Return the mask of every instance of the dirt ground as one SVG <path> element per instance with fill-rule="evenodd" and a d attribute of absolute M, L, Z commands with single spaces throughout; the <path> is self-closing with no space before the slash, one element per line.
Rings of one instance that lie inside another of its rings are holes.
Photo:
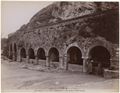
<path fill-rule="evenodd" d="M 103 92 L 107 93 L 114 92 L 118 92 L 118 79 L 106 79 L 102 77 L 93 75 L 89 75 L 81 72 L 70 72 L 72 71 L 58 72 L 42 71 L 27 69 L 28 68 L 24 67 L 24 63 L 14 62 L 10 62 L 7 60 L 5 60 L 1 59 L 1 70 L 2 74 L 1 78 L 2 84 L 2 92 L 8 92 L 15 91 L 13 92 L 19 91 L 23 91 L 21 92 L 28 91 L 34 91 L 32 92 L 38 91 L 36 92 L 43 91 L 77 91 L 84 92 L 93 91 L 95 92 L 96 90 L 101 93 Z"/>

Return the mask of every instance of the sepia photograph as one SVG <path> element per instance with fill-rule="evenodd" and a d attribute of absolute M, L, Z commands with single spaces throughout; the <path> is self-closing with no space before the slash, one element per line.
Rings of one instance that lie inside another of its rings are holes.
<path fill-rule="evenodd" d="M 29 92 L 51 92 L 55 91 L 64 92 L 70 91 L 84 93 L 96 92 L 105 93 L 119 93 L 119 2 L 107 1 L 88 1 L 28 1 L 1 1 L 1 93 L 14 92 L 22 92 L 20 93 Z"/>

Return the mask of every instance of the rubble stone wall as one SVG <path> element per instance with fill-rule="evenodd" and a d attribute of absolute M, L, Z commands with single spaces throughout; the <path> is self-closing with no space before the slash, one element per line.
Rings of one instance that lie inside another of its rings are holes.
<path fill-rule="evenodd" d="M 117 20 L 118 16 L 117 12 L 115 10 L 111 10 L 109 11 L 96 14 L 85 15 L 85 16 L 62 21 L 57 23 L 45 25 L 46 26 L 41 26 L 34 28 L 29 28 L 29 25 L 27 25 L 23 28 L 21 28 L 8 38 L 9 42 L 9 56 L 13 55 L 12 56 L 12 59 L 15 60 L 15 57 L 16 57 L 17 57 L 17 61 L 21 61 L 21 57 L 20 52 L 22 48 L 25 48 L 26 52 L 26 62 L 28 62 L 32 60 L 33 62 L 37 61 L 37 53 L 39 48 L 40 48 L 44 49 L 46 58 L 46 62 L 45 65 L 47 66 L 51 66 L 51 64 L 55 64 L 58 68 L 66 69 L 67 67 L 67 53 L 69 48 L 73 46 L 78 47 L 80 50 L 82 54 L 83 64 L 83 71 L 85 71 L 85 63 L 88 58 L 89 60 L 89 53 L 93 47 L 94 48 L 96 46 L 102 46 L 108 50 L 111 56 L 111 66 L 113 61 L 114 62 L 112 59 L 115 59 L 117 55 L 116 54 L 116 50 L 118 47 L 118 43 L 116 42 L 118 38 L 111 33 L 115 32 L 112 30 L 117 30 L 115 31 L 116 33 L 118 29 L 113 29 L 112 26 L 110 31 L 109 29 L 111 28 L 108 28 L 110 24 L 112 24 L 114 28 L 115 27 L 119 24 L 115 22 Z M 59 54 L 59 62 L 50 62 L 50 58 L 49 51 L 51 48 L 55 48 L 58 50 Z M 28 53 L 30 48 L 32 48 L 34 51 L 35 59 L 29 59 L 29 55 Z M 16 56 L 15 55 L 15 51 L 14 45 L 15 43 L 17 48 L 17 52 Z M 111 37 L 105 37 L 108 32 L 108 35 L 113 35 L 113 36 L 112 40 Z M 105 34 L 102 33 L 103 29 Z M 102 21 L 104 25 L 102 25 L 101 21 Z M 113 66 L 116 67 L 117 64 Z M 102 31 L 101 32 L 101 33 L 98 32 Z M 12 45 L 12 50 L 11 48 Z"/>

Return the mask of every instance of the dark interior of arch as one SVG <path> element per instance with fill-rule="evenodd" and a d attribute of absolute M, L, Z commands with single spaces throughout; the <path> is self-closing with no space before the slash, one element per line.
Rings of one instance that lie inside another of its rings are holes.
<path fill-rule="evenodd" d="M 17 47 L 15 43 L 14 45 L 14 49 L 15 61 L 17 58 Z"/>
<path fill-rule="evenodd" d="M 17 49 L 16 44 L 14 44 L 14 50 L 16 53 Z"/>
<path fill-rule="evenodd" d="M 22 58 L 26 58 L 26 52 L 24 48 L 22 48 L 20 54 Z"/>
<path fill-rule="evenodd" d="M 55 62 L 59 62 L 59 53 L 57 49 L 55 48 L 51 48 L 49 52 L 49 57 L 50 61 Z"/>
<path fill-rule="evenodd" d="M 38 59 L 42 59 L 45 60 L 46 58 L 44 49 L 40 48 L 39 48 L 37 52 L 37 55 Z"/>
<path fill-rule="evenodd" d="M 10 59 L 14 58 L 13 57 L 13 54 L 12 51 L 13 53 L 12 48 L 12 43 L 10 46 Z"/>
<path fill-rule="evenodd" d="M 67 53 L 68 59 L 68 63 L 73 64 L 83 65 L 82 54 L 79 48 L 75 47 L 71 47 L 68 51 Z"/>
<path fill-rule="evenodd" d="M 97 65 L 100 61 L 101 62 L 103 67 L 109 67 L 110 65 L 110 54 L 108 50 L 104 47 L 100 46 L 98 46 L 94 47 L 90 52 L 90 55 L 92 59 L 93 59 L 95 64 L 93 65 Z"/>
<path fill-rule="evenodd" d="M 29 58 L 31 59 L 35 59 L 35 56 L 34 51 L 31 47 L 28 52 Z"/>

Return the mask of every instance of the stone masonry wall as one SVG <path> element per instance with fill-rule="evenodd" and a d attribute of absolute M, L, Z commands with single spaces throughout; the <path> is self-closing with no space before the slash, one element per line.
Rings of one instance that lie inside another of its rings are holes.
<path fill-rule="evenodd" d="M 118 40 L 118 35 L 116 34 L 112 34 L 115 32 L 113 31 L 118 32 L 118 28 L 115 27 L 119 24 L 115 21 L 118 19 L 117 13 L 115 10 L 111 10 L 109 11 L 96 14 L 89 15 L 81 17 L 75 18 L 68 20 L 62 21 L 58 23 L 47 25 L 42 27 L 42 26 L 35 28 L 31 29 L 30 30 L 28 25 L 24 26 L 26 27 L 21 28 L 10 37 L 9 38 L 9 45 L 13 44 L 12 45 L 13 48 L 14 42 L 17 46 L 17 54 L 19 59 L 20 53 L 19 51 L 23 46 L 26 50 L 27 56 L 28 54 L 28 49 L 33 47 L 35 54 L 36 57 L 38 48 L 43 48 L 45 51 L 46 56 L 48 56 L 48 55 L 50 48 L 54 47 L 58 49 L 59 53 L 60 56 L 64 57 L 65 54 L 66 56 L 66 52 L 64 51 L 67 51 L 68 47 L 73 46 L 79 46 L 82 52 L 82 57 L 84 58 L 88 57 L 88 54 L 91 48 L 95 46 L 104 46 L 110 53 L 112 57 L 114 57 L 115 51 L 114 47 Z M 108 36 L 108 31 L 109 33 L 109 37 Z M 62 60 L 65 60 L 63 57 Z M 111 36 L 113 36 L 113 38 L 110 37 Z M 101 24 L 103 23 L 104 25 Z M 112 28 L 108 28 L 109 27 L 110 27 Z M 108 24 L 105 24 L 106 23 Z M 112 24 L 112 27 L 111 26 Z M 103 31 L 105 32 L 102 32 Z M 75 43 L 77 44 L 74 44 Z M 13 49 L 14 51 L 14 48 Z"/>

